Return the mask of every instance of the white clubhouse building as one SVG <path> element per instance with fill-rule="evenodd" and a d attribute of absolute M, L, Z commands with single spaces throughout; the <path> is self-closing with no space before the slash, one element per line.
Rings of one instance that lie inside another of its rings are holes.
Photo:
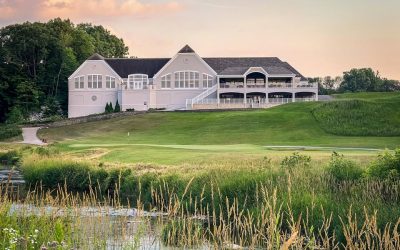
<path fill-rule="evenodd" d="M 141 110 L 146 110 L 150 108 L 164 108 L 168 110 L 189 109 L 220 109 L 243 108 L 264 108 L 288 102 L 318 100 L 318 88 L 316 84 L 308 83 L 307 79 L 290 65 L 275 57 L 225 57 L 203 58 L 187 45 L 172 58 L 104 58 L 97 54 L 91 55 L 69 78 L 69 94 L 68 117 L 77 117 L 104 112 L 106 104 L 110 102 L 115 106 L 117 99 L 123 111 L 128 109 Z"/>

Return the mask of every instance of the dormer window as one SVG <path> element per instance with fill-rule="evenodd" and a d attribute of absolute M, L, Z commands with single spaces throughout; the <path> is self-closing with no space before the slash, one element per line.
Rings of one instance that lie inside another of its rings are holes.
<path fill-rule="evenodd" d="M 144 74 L 132 74 L 128 76 L 128 86 L 127 84 L 128 89 L 147 89 L 148 81 L 148 75 Z"/>

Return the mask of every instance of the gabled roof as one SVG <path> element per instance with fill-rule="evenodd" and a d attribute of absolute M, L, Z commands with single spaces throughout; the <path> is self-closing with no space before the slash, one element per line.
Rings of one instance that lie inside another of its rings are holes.
<path fill-rule="evenodd" d="M 185 45 L 182 49 L 177 52 L 179 53 L 195 53 L 195 52 L 189 45 Z"/>
<path fill-rule="evenodd" d="M 167 58 L 124 58 L 120 59 L 110 58 L 105 60 L 117 73 L 121 78 L 127 78 L 131 74 L 147 74 L 150 79 L 171 59 Z"/>
<path fill-rule="evenodd" d="M 243 75 L 250 67 L 262 67 L 268 74 L 277 75 L 285 75 L 294 74 L 303 80 L 307 79 L 302 75 L 287 62 L 282 62 L 278 57 L 212 57 L 210 58 L 201 58 L 219 75 Z M 96 53 L 88 58 L 88 60 L 103 60 L 122 78 L 126 78 L 131 74 L 147 74 L 151 78 L 165 66 L 171 58 L 106 58 Z M 186 45 L 177 53 L 195 53 L 193 49 L 190 46 Z"/>

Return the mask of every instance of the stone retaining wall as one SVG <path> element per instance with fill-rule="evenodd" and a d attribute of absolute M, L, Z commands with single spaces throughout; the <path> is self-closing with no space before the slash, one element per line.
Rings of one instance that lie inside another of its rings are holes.
<path fill-rule="evenodd" d="M 131 116 L 141 114 L 147 113 L 147 111 L 125 111 L 127 112 L 122 112 L 105 114 L 93 115 L 82 117 L 71 118 L 54 122 L 41 124 L 37 124 L 34 126 L 47 127 L 59 127 L 89 122 L 95 121 L 106 120 L 119 117 Z"/>

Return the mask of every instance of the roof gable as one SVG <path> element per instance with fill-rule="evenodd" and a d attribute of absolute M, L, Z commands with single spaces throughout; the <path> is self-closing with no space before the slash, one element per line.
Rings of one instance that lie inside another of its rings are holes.
<path fill-rule="evenodd" d="M 97 53 L 94 53 L 94 54 L 90 56 L 87 60 L 104 60 L 104 57 Z"/>
<path fill-rule="evenodd" d="M 185 45 L 182 49 L 177 52 L 179 53 L 195 53 L 195 52 L 189 45 Z"/>

